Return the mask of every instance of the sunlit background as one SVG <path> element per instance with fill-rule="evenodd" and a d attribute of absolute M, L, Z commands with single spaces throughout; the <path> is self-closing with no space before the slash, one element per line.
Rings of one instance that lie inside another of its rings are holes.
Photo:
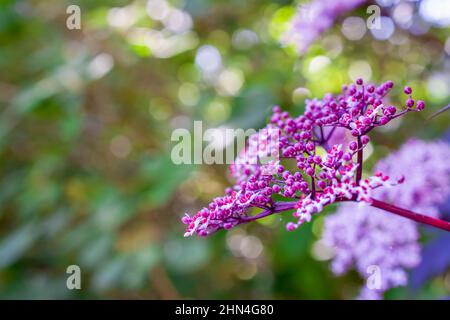
<path fill-rule="evenodd" d="M 271 106 L 277 103 L 294 114 L 302 113 L 305 99 L 339 91 L 342 85 L 361 77 L 367 82 L 395 81 L 392 103 L 401 103 L 401 89 L 405 84 L 414 87 L 414 95 L 428 102 L 426 111 L 406 117 L 374 132 L 366 169 L 411 137 L 430 139 L 442 137 L 448 129 L 449 113 L 427 120 L 431 114 L 450 102 L 450 1 L 433 0 L 413 1 L 370 1 L 336 20 L 334 26 L 322 34 L 302 56 L 282 39 L 301 1 L 179 0 L 15 1 L 3 0 L 0 8 L 0 298 L 229 298 L 354 299 L 362 282 L 356 273 L 336 278 L 328 268 L 333 252 L 319 241 L 323 224 L 323 214 L 295 232 L 286 232 L 284 226 L 289 216 L 275 216 L 204 239 L 183 238 L 184 227 L 179 221 L 184 212 L 194 212 L 222 193 L 231 181 L 225 165 L 174 165 L 170 158 L 172 129 L 193 127 L 193 120 L 202 120 L 206 128 L 261 128 L 267 120 Z M 409 286 L 389 291 L 386 298 L 442 298 L 450 293 L 450 272 L 445 272 L 420 274 Z M 66 268 L 73 264 L 81 266 L 82 290 L 66 289 Z M 66 9 L 71 3 L 81 7 L 81 30 L 68 30 Z M 375 3 L 381 8 L 380 28 L 368 30 L 366 8 Z M 428 229 L 423 242 L 434 232 Z"/>

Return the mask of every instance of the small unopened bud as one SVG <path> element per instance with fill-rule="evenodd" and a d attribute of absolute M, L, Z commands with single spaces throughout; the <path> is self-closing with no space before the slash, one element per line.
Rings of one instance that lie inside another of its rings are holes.
<path fill-rule="evenodd" d="M 420 111 L 424 109 L 425 107 L 425 102 L 421 100 L 418 100 L 416 107 L 417 110 Z"/>
<path fill-rule="evenodd" d="M 414 100 L 410 98 L 408 100 L 407 98 L 406 104 L 408 108 L 412 108 L 414 105 Z"/>
<path fill-rule="evenodd" d="M 370 139 L 367 135 L 363 135 L 361 138 L 361 142 L 365 145 L 369 143 Z"/>
<path fill-rule="evenodd" d="M 286 229 L 288 231 L 292 231 L 296 229 L 297 228 L 296 224 L 295 224 L 291 222 L 289 222 L 288 224 L 287 222 Z"/>
<path fill-rule="evenodd" d="M 381 116 L 380 123 L 382 125 L 384 125 L 388 123 L 389 122 L 389 118 L 385 116 L 383 116 L 382 118 Z"/>
<path fill-rule="evenodd" d="M 358 148 L 357 143 L 358 142 L 352 141 L 349 146 L 350 150 L 354 151 Z"/>
<path fill-rule="evenodd" d="M 411 87 L 406 86 L 405 88 L 404 86 L 404 93 L 409 95 L 410 93 L 411 95 L 412 91 Z"/>

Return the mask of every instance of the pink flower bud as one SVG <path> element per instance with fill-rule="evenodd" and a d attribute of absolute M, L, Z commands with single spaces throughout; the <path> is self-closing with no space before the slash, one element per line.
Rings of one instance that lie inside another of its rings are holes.
<path fill-rule="evenodd" d="M 363 135 L 361 138 L 361 140 L 362 144 L 363 144 L 365 145 L 369 143 L 370 139 L 367 135 Z"/>
<path fill-rule="evenodd" d="M 404 93 L 409 95 L 410 93 L 411 95 L 412 91 L 411 87 L 405 86 L 403 92 L 404 90 Z"/>
<path fill-rule="evenodd" d="M 416 109 L 419 111 L 423 110 L 425 107 L 425 102 L 421 100 L 418 100 L 417 102 Z"/>
<path fill-rule="evenodd" d="M 286 224 L 286 230 L 288 231 L 292 231 L 296 229 L 297 227 L 297 225 L 291 222 L 290 222 Z"/>
<path fill-rule="evenodd" d="M 389 122 L 389 118 L 385 116 L 383 116 L 382 118 L 381 116 L 380 123 L 382 125 L 384 125 L 388 123 Z"/>

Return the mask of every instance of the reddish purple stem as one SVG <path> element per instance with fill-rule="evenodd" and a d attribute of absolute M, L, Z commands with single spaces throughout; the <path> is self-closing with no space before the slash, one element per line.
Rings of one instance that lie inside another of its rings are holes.
<path fill-rule="evenodd" d="M 374 199 L 372 199 L 372 206 L 383 210 L 388 211 L 420 223 L 430 225 L 439 228 L 443 230 L 450 231 L 450 222 L 442 220 L 428 216 L 416 213 L 406 209 L 400 208 L 390 204 Z"/>
<path fill-rule="evenodd" d="M 422 224 L 430 225 L 443 230 L 450 231 L 450 222 L 417 213 L 411 211 L 406 209 L 400 208 L 382 201 L 378 200 L 372 198 L 371 206 L 381 209 L 401 216 Z M 272 208 L 266 209 L 257 215 L 254 216 L 240 217 L 241 223 L 245 223 L 257 220 L 268 216 L 273 214 L 295 209 L 296 202 L 276 202 Z M 341 200 L 337 202 L 351 201 L 353 200 Z"/>
<path fill-rule="evenodd" d="M 253 216 L 249 216 L 243 217 L 241 219 L 241 223 L 245 223 L 257 220 L 273 214 L 282 212 L 290 210 L 295 208 L 296 202 L 275 202 L 274 207 L 266 209 L 257 215 Z"/>
<path fill-rule="evenodd" d="M 358 165 L 356 175 L 356 182 L 359 186 L 362 176 L 362 171 L 363 153 L 363 148 L 362 144 L 361 137 L 362 136 L 358 135 L 357 140 L 357 148 L 358 146 L 357 159 Z"/>

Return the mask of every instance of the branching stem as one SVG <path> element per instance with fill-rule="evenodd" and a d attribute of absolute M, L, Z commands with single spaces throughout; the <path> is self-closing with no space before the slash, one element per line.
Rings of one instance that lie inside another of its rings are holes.
<path fill-rule="evenodd" d="M 371 206 L 396 214 L 422 224 L 429 225 L 440 229 L 445 230 L 450 232 L 450 222 L 428 216 L 411 211 L 403 208 L 398 207 L 388 203 L 372 198 Z M 241 217 L 240 219 L 241 223 L 245 223 L 253 221 L 269 216 L 273 214 L 279 213 L 290 210 L 295 209 L 296 205 L 296 202 L 276 202 L 272 208 L 268 208 L 256 215 L 252 216 Z M 342 202 L 353 201 L 353 200 L 342 199 L 335 202 Z"/>

